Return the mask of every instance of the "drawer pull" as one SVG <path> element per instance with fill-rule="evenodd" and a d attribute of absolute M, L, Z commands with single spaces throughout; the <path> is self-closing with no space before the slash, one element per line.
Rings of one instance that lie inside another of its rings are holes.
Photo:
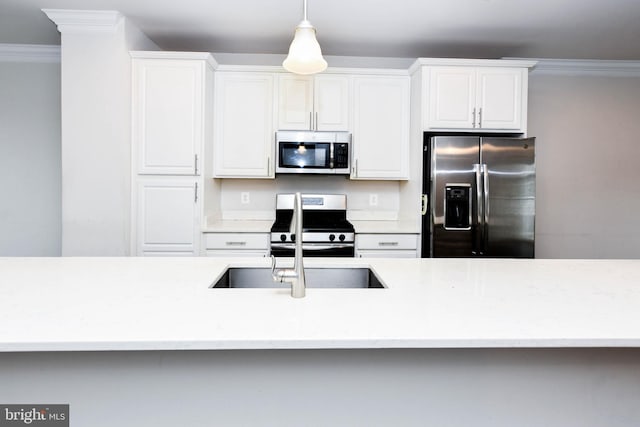
<path fill-rule="evenodd" d="M 398 246 L 399 244 L 400 243 L 396 241 L 394 242 L 378 242 L 378 245 L 381 246 Z"/>
<path fill-rule="evenodd" d="M 245 241 L 227 241 L 224 243 L 228 246 L 244 246 L 248 243 Z"/>

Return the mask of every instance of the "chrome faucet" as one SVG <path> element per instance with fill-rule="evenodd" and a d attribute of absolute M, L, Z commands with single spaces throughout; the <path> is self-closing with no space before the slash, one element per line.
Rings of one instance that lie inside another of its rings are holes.
<path fill-rule="evenodd" d="M 272 255 L 272 274 L 274 281 L 281 282 L 287 282 L 291 284 L 291 296 L 295 298 L 301 298 L 305 296 L 306 286 L 303 261 L 303 250 L 302 246 L 303 222 L 302 197 L 300 192 L 296 192 L 294 199 L 294 209 L 289 232 L 294 233 L 295 239 L 295 247 L 294 264 L 293 269 L 276 269 L 276 259 Z"/>

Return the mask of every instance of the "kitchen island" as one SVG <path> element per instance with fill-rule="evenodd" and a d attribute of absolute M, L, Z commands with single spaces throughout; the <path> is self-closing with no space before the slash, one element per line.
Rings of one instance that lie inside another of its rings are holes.
<path fill-rule="evenodd" d="M 213 289 L 209 287 L 229 265 L 269 267 L 268 259 L 176 258 L 7 258 L 0 260 L 0 403 L 70 403 L 72 425 L 409 425 L 595 425 L 622 426 L 640 420 L 640 280 L 640 261 L 604 260 L 358 259 L 306 259 L 306 266 L 372 267 L 387 289 L 308 289 L 305 299 L 290 298 L 288 289 Z"/>

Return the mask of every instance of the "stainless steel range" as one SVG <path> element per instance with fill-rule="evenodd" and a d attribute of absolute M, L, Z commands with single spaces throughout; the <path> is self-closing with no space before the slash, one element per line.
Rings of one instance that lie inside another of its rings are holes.
<path fill-rule="evenodd" d="M 302 194 L 303 216 L 303 253 L 305 257 L 354 257 L 354 251 L 355 231 L 353 226 L 346 218 L 346 195 L 336 195 Z M 292 257 L 294 253 L 295 241 L 297 237 L 291 230 L 291 221 L 293 214 L 294 194 L 277 194 L 276 199 L 276 218 L 271 230 L 271 254 L 276 257 L 283 256 Z"/>

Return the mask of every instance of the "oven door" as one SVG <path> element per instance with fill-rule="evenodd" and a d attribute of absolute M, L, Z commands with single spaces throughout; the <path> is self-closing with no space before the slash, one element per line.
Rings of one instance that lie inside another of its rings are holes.
<path fill-rule="evenodd" d="M 332 244 L 308 243 L 303 245 L 303 257 L 355 257 L 354 244 L 352 243 Z M 294 257 L 295 253 L 295 243 L 271 243 L 271 255 L 278 257 Z"/>

